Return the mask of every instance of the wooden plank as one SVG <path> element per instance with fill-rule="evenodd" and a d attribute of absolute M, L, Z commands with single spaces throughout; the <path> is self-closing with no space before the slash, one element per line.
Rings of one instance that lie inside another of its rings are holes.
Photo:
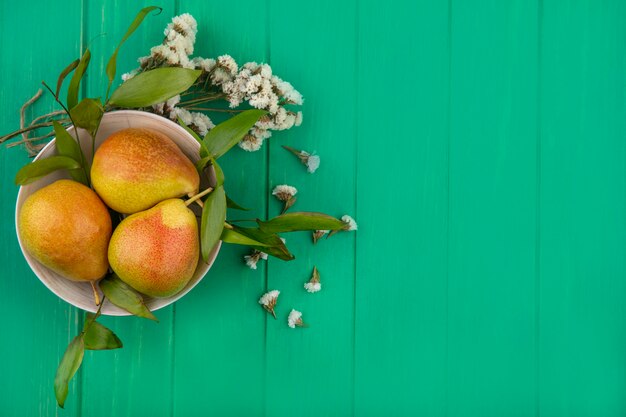
<path fill-rule="evenodd" d="M 538 70 L 538 3 L 519 0 L 507 2 L 451 1 L 451 91 L 449 185 L 448 411 L 451 415 L 514 416 L 532 416 L 536 410 L 536 278 L 535 274 L 536 212 L 536 185 Z"/>
<path fill-rule="evenodd" d="M 625 224 L 626 202 L 626 150 L 624 136 L 626 129 L 626 106 L 624 93 L 626 82 L 626 4 L 616 1 L 579 1 L 566 4 L 550 0 L 543 2 L 543 29 L 541 59 L 541 236 L 540 244 L 541 276 L 540 299 L 540 415 L 579 416 L 620 416 L 626 414 L 626 375 L 623 371 L 626 366 L 626 319 L 624 315 L 626 230 Z"/>
<path fill-rule="evenodd" d="M 257 302 L 265 287 L 265 262 L 260 262 L 257 270 L 250 270 L 243 262 L 243 256 L 249 252 L 246 248 L 224 244 L 214 265 L 201 284 L 176 305 L 174 391 L 174 416 L 206 415 L 234 416 L 263 414 L 263 397 L 265 322 L 265 313 Z M 237 2 L 236 13 L 229 3 L 195 1 L 183 3 L 180 12 L 189 12 L 198 20 L 199 30 L 196 45 L 196 55 L 215 58 L 228 52 L 241 64 L 248 61 L 266 61 L 266 1 L 247 1 Z M 228 217 L 232 219 L 264 217 L 267 199 L 266 184 L 266 150 L 250 153 L 235 147 L 219 161 L 226 175 L 225 187 L 233 199 L 245 207 L 250 208 L 250 212 L 230 211 Z"/>
<path fill-rule="evenodd" d="M 155 313 L 161 322 L 157 324 L 148 320 L 130 317 L 114 318 L 104 318 L 102 322 L 116 332 L 124 343 L 124 349 L 107 352 L 88 352 L 85 356 L 83 375 L 83 414 L 93 416 L 109 416 L 113 412 L 118 416 L 160 415 L 171 410 L 172 404 L 171 388 L 173 344 L 173 307 L 168 307 Z M 140 9 L 154 3 L 146 0 L 134 2 L 130 8 L 127 2 L 116 0 L 108 0 L 101 2 L 85 2 L 86 21 L 84 38 L 92 52 L 92 59 L 87 77 L 85 96 L 96 97 L 105 95 L 107 80 L 105 70 L 109 57 L 121 39 L 135 15 Z M 174 0 L 160 3 L 164 10 L 160 15 L 147 17 L 143 24 L 124 45 L 118 57 L 117 78 L 137 66 L 136 58 L 149 54 L 150 47 L 160 43 L 163 38 L 163 29 L 175 13 Z"/>
<path fill-rule="evenodd" d="M 43 285 L 30 270 L 20 251 L 15 233 L 14 217 L 15 203 L 18 189 L 13 182 L 16 171 L 28 161 L 24 147 L 5 149 L 4 144 L 0 154 L 0 211 L 3 220 L 0 224 L 0 262 L 2 269 L 0 284 L 0 322 L 3 338 L 0 354 L 5 359 L 0 366 L 0 415 L 50 416 L 58 413 L 53 386 L 56 368 L 69 342 L 79 330 L 80 318 L 79 311 L 58 298 Z M 0 131 L 4 134 L 19 128 L 19 109 L 41 86 L 41 79 L 55 85 L 58 73 L 80 53 L 81 1 L 71 0 L 63 7 L 50 7 L 47 1 L 36 0 L 28 3 L 0 2 L 0 14 L 3 18 L 0 35 L 5 41 L 0 49 L 0 75 L 4 81 L 0 94 Z M 71 385 L 65 410 L 73 415 L 78 412 L 80 404 L 80 376 Z M 57 108 L 49 97 L 45 95 L 27 114 L 28 119 Z M 42 37 L 42 33 L 55 33 L 54 37 Z"/>
<path fill-rule="evenodd" d="M 299 189 L 298 200 L 292 210 L 321 211 L 338 216 L 355 213 L 355 165 L 356 123 L 355 119 L 356 1 L 335 2 L 327 0 L 294 6 L 291 1 L 271 0 L 270 5 L 270 44 L 271 62 L 274 72 L 294 85 L 305 97 L 303 125 L 286 132 L 276 133 L 270 141 L 270 187 L 288 183 Z M 353 332 L 354 262 L 355 234 L 343 233 L 312 246 L 310 233 L 292 233 L 283 235 L 297 258 L 287 263 L 272 258 L 269 263 L 268 289 L 281 290 L 277 321 L 268 316 L 267 336 L 266 416 L 345 416 L 353 413 Z M 311 152 L 318 152 L 321 158 L 320 168 L 313 175 L 291 154 L 280 146 L 284 144 Z M 321 274 L 322 291 L 314 294 L 307 293 L 302 285 L 311 277 L 313 266 L 317 266 Z M 292 308 L 299 310 L 310 327 L 294 329 L 287 327 L 287 317 Z M 281 204 L 272 197 L 269 206 L 272 217 L 280 212 Z"/>
<path fill-rule="evenodd" d="M 391 415 L 443 415 L 445 409 L 447 232 L 448 74 L 449 61 L 448 6 L 446 2 L 413 1 L 396 1 L 393 7 L 380 7 L 371 3 L 359 6 L 358 99 L 358 140 L 357 215 L 361 228 L 357 235 L 355 386 L 356 416 Z"/>

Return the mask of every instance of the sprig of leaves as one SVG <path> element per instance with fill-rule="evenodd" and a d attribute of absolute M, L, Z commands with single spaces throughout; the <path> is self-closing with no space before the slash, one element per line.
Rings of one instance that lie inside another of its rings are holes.
<path fill-rule="evenodd" d="M 69 390 L 69 383 L 80 367 L 84 356 L 85 349 L 90 350 L 108 350 L 121 348 L 123 345 L 121 341 L 115 333 L 100 323 L 96 322 L 101 313 L 102 303 L 95 315 L 87 313 L 84 326 L 80 334 L 73 338 L 66 350 L 58 366 L 54 383 L 55 396 L 58 404 L 63 409 Z"/>
<path fill-rule="evenodd" d="M 85 98 L 79 101 L 80 86 L 91 61 L 91 51 L 86 49 L 81 58 L 70 63 L 60 74 L 54 92 L 47 84 L 43 83 L 67 114 L 75 128 L 85 129 L 91 137 L 93 150 L 96 135 L 102 118 L 106 110 L 112 107 L 137 108 L 149 106 L 166 100 L 188 89 L 200 75 L 201 71 L 175 67 L 159 68 L 142 73 L 118 87 L 108 99 L 109 94 L 116 72 L 117 55 L 121 46 L 134 32 L 150 12 L 162 9 L 153 5 L 143 9 L 138 13 L 107 63 L 106 74 L 109 80 L 105 102 L 98 98 Z M 73 179 L 89 185 L 89 168 L 80 146 L 80 139 L 76 129 L 76 141 L 78 146 L 65 147 L 68 152 L 60 151 L 59 155 L 72 159 L 76 162 L 71 163 L 66 160 L 57 160 L 53 162 L 35 161 L 34 166 L 18 173 L 17 184 L 22 185 L 27 184 L 60 169 L 69 169 Z M 59 94 L 64 81 L 72 73 L 65 103 L 60 99 Z M 63 134 L 55 124 L 55 130 L 58 150 L 60 141 L 67 145 L 67 135 Z M 61 143 L 61 149 L 65 144 Z"/>

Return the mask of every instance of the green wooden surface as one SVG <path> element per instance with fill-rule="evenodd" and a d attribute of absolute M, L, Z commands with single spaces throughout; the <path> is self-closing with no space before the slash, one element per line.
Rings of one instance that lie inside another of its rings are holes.
<path fill-rule="evenodd" d="M 135 59 L 161 40 L 163 27 L 175 13 L 191 12 L 200 22 L 196 53 L 210 57 L 230 52 L 240 63 L 250 60 L 269 62 L 277 74 L 293 83 L 305 96 L 303 126 L 276 134 L 259 153 L 247 153 L 235 148 L 222 162 L 232 197 L 260 217 L 278 214 L 281 205 L 268 195 L 273 186 L 287 182 L 301 190 L 295 207 L 355 216 L 361 230 L 312 245 L 307 233 L 286 236 L 298 259 L 287 264 L 273 259 L 253 271 L 242 265 L 243 248 L 225 247 L 207 278 L 180 302 L 157 313 L 160 324 L 133 318 L 105 318 L 125 343 L 121 351 L 87 353 L 64 410 L 56 408 L 52 386 L 56 363 L 82 323 L 82 314 L 50 293 L 32 274 L 20 253 L 14 231 L 15 171 L 28 160 L 20 148 L 0 150 L 1 231 L 0 250 L 0 323 L 2 331 L 0 374 L 0 416 L 602 416 L 624 416 L 626 409 L 626 2 L 616 0 L 392 1 L 384 3 L 361 0 L 298 2 L 271 0 L 227 2 L 161 0 L 163 13 L 149 18 L 119 54 L 119 74 L 133 68 Z M 36 91 L 42 78 L 53 83 L 58 72 L 88 45 L 94 55 L 84 94 L 97 95 L 105 86 L 93 71 L 100 70 L 137 10 L 151 1 L 75 0 L 60 2 L 0 2 L 0 78 L 0 128 L 4 133 L 19 126 L 18 107 Z M 323 162 L 317 174 L 308 175 L 294 157 L 281 148 L 282 143 L 320 153 Z M 265 289 L 281 289 L 276 322 L 256 304 Z M 307 294 L 302 287 L 315 264 L 320 269 L 324 290 L 318 294 Z M 309 328 L 292 330 L 285 325 L 290 308 L 302 310 Z M 34 111 L 52 108 L 51 102 L 42 100 Z"/>

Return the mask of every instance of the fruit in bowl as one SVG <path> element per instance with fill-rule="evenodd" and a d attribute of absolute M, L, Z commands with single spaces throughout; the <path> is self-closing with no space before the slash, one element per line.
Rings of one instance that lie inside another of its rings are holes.
<path fill-rule="evenodd" d="M 199 188 L 199 176 L 194 166 L 173 141 L 164 134 L 150 129 L 126 128 L 112 134 L 101 144 L 95 154 L 91 170 L 91 177 L 94 189 L 107 205 L 119 213 L 130 214 L 145 210 L 166 199 L 186 195 L 191 196 L 197 193 Z"/>
<path fill-rule="evenodd" d="M 199 159 L 199 142 L 183 128 L 170 120 L 150 113 L 124 110 L 104 114 L 95 142 L 95 152 L 91 175 L 95 191 L 77 182 L 67 179 L 67 172 L 57 171 L 19 189 L 16 211 L 16 225 L 20 244 L 25 257 L 38 278 L 59 297 L 82 309 L 93 312 L 97 309 L 91 285 L 107 273 L 109 267 L 126 283 L 145 295 L 144 300 L 149 310 L 156 310 L 170 304 L 183 296 L 200 281 L 209 269 L 219 250 L 219 243 L 213 249 L 206 263 L 199 259 L 199 218 L 180 197 L 196 194 L 199 189 L 208 188 L 208 184 L 202 183 L 193 164 Z M 126 311 L 105 300 L 100 312 L 107 315 L 129 315 Z M 129 214 L 111 232 L 111 221 L 105 204 L 119 213 Z M 42 159 L 55 155 L 55 144 L 52 140 L 35 159 Z M 88 159 L 92 152 L 89 141 L 80 141 L 83 152 Z"/>
<path fill-rule="evenodd" d="M 61 179 L 35 192 L 26 199 L 19 213 L 18 226 L 21 240 L 26 250 L 42 264 L 68 279 L 76 281 L 97 281 L 107 273 L 109 266 L 107 254 L 112 225 L 109 212 L 96 193 L 88 187 L 72 180 Z"/>

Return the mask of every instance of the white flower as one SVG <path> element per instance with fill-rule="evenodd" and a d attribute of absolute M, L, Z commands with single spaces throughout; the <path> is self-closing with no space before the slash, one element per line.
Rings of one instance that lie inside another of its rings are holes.
<path fill-rule="evenodd" d="M 216 66 L 211 76 L 211 81 L 216 85 L 220 85 L 226 82 L 231 81 L 236 74 L 238 70 L 238 66 L 235 60 L 229 55 L 223 55 L 217 58 Z"/>
<path fill-rule="evenodd" d="M 320 162 L 320 157 L 317 155 L 310 155 L 308 158 L 306 163 L 307 169 L 309 173 L 313 173 L 319 168 Z"/>
<path fill-rule="evenodd" d="M 185 13 L 178 16 L 176 16 L 172 19 L 172 23 L 168 24 L 164 34 L 167 36 L 169 31 L 173 30 L 183 35 L 192 38 L 195 42 L 195 37 L 197 33 L 197 23 L 195 19 L 190 13 Z"/>
<path fill-rule="evenodd" d="M 320 291 L 321 289 L 320 275 L 319 272 L 315 266 L 314 267 L 312 275 L 312 276 L 310 280 L 304 284 L 304 288 L 310 293 L 314 293 Z"/>
<path fill-rule="evenodd" d="M 272 135 L 271 131 L 270 131 L 266 129 L 262 129 L 257 127 L 253 127 L 250 131 L 250 134 L 264 140 L 270 138 Z"/>
<path fill-rule="evenodd" d="M 286 201 L 296 195 L 298 191 L 294 186 L 286 185 L 279 185 L 274 188 L 271 194 L 277 197 L 281 201 Z"/>
<path fill-rule="evenodd" d="M 301 105 L 303 104 L 303 100 L 301 94 L 296 90 L 293 87 L 289 82 L 283 80 L 276 76 L 272 76 L 272 82 L 282 97 L 288 102 L 292 104 Z"/>
<path fill-rule="evenodd" d="M 288 146 L 284 145 L 283 144 L 283 148 L 287 150 L 299 158 L 300 161 L 306 166 L 309 173 L 313 173 L 319 168 L 320 162 L 320 157 L 317 155 L 312 155 L 308 152 L 303 150 L 298 150 Z"/>
<path fill-rule="evenodd" d="M 304 284 L 304 288 L 310 293 L 314 293 L 317 292 L 321 290 L 321 283 L 317 282 L 318 283 L 307 282 Z"/>
<path fill-rule="evenodd" d="M 131 71 L 122 75 L 121 77 L 123 82 L 128 81 L 128 80 L 133 78 L 136 74 L 137 76 L 138 71 L 139 70 L 135 69 Z"/>
<path fill-rule="evenodd" d="M 266 64 L 263 64 L 258 67 L 260 69 L 260 73 L 261 77 L 268 79 L 271 79 L 272 75 L 272 70 L 270 66 Z"/>
<path fill-rule="evenodd" d="M 256 270 L 258 261 L 262 259 L 267 261 L 268 255 L 265 253 L 254 249 L 250 255 L 243 256 L 247 266 L 251 269 Z"/>
<path fill-rule="evenodd" d="M 288 326 L 291 328 L 295 328 L 296 326 L 300 327 L 304 326 L 304 324 L 302 320 L 302 313 L 294 309 L 292 309 L 288 317 Z"/>
<path fill-rule="evenodd" d="M 302 124 L 303 116 L 303 115 L 302 111 L 298 111 L 296 114 L 294 125 L 295 126 L 297 127 L 301 125 Z"/>
<path fill-rule="evenodd" d="M 152 47 L 150 51 L 150 55 L 158 62 L 164 61 L 168 63 L 173 65 L 178 63 L 179 59 L 177 55 L 166 45 L 161 44 L 156 46 Z"/>
<path fill-rule="evenodd" d="M 166 107 L 171 108 L 175 107 L 180 101 L 180 95 L 177 95 L 169 99 L 165 102 L 166 106 Z"/>
<path fill-rule="evenodd" d="M 276 315 L 274 309 L 275 308 L 280 291 L 276 290 L 272 290 L 262 295 L 258 302 L 258 303 L 262 305 L 264 309 L 270 313 L 276 318 Z"/>
<path fill-rule="evenodd" d="M 263 139 L 258 137 L 251 134 L 248 134 L 238 143 L 239 147 L 244 150 L 250 152 L 257 151 L 262 147 Z"/>
<path fill-rule="evenodd" d="M 341 219 L 346 225 L 344 229 L 344 230 L 349 231 L 356 231 L 358 227 L 356 222 L 352 217 L 348 215 L 344 215 Z"/>
<path fill-rule="evenodd" d="M 191 113 L 192 119 L 191 127 L 195 131 L 201 136 L 207 135 L 207 132 L 215 126 L 208 116 L 202 113 L 196 112 Z"/>
<path fill-rule="evenodd" d="M 208 72 L 212 70 L 215 66 L 217 62 L 213 59 L 207 59 L 200 57 L 196 57 L 191 60 L 191 62 L 194 66 L 194 68 L 204 70 L 202 71 Z"/>
<path fill-rule="evenodd" d="M 248 62 L 244 64 L 243 64 L 242 68 L 246 69 L 252 72 L 256 70 L 258 67 L 260 65 L 255 62 Z"/>
<path fill-rule="evenodd" d="M 179 117 L 183 122 L 185 124 L 189 126 L 193 123 L 193 117 L 189 111 L 183 108 L 173 108 L 171 112 L 170 113 L 170 119 L 175 120 Z"/>

